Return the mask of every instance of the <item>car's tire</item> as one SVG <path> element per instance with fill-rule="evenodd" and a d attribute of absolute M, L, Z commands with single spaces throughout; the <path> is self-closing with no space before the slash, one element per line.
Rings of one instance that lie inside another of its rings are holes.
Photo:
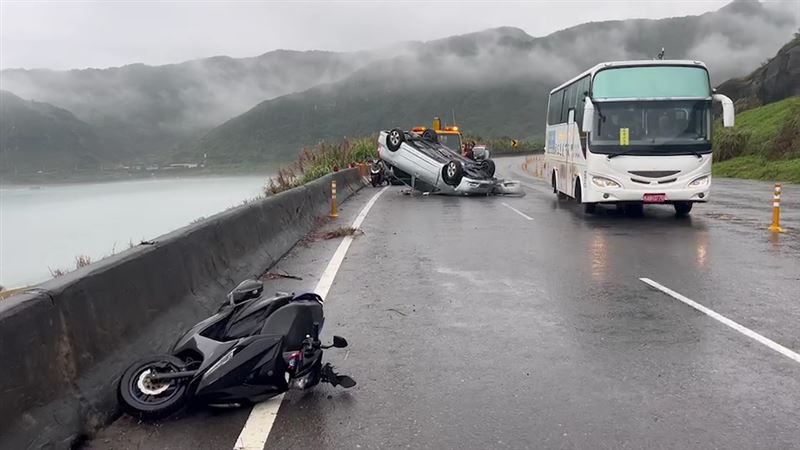
<path fill-rule="evenodd" d="M 694 203 L 688 202 L 676 202 L 674 205 L 676 216 L 681 217 L 688 215 L 691 211 Z"/>
<path fill-rule="evenodd" d="M 183 360 L 171 355 L 161 355 L 140 360 L 131 365 L 122 375 L 118 388 L 118 399 L 124 411 L 133 416 L 143 420 L 153 420 L 166 417 L 180 410 L 187 401 L 187 379 L 170 380 L 169 382 L 159 383 L 146 380 L 146 372 L 155 370 L 173 372 L 181 371 L 184 367 Z"/>
<path fill-rule="evenodd" d="M 387 134 L 386 141 L 387 148 L 392 152 L 397 151 L 405 140 L 405 134 L 403 130 L 396 128 L 393 129 Z"/>
<path fill-rule="evenodd" d="M 426 129 L 422 134 L 422 138 L 430 142 L 437 143 L 439 142 L 438 135 L 434 130 L 430 129 Z"/>
<path fill-rule="evenodd" d="M 442 169 L 442 178 L 445 183 L 449 185 L 454 187 L 459 185 L 463 177 L 463 169 L 460 163 L 455 160 L 450 160 Z"/>
<path fill-rule="evenodd" d="M 480 163 L 481 167 L 481 168 L 486 175 L 486 176 L 490 178 L 494 176 L 496 168 L 496 166 L 493 160 L 489 159 L 486 159 L 488 160 L 485 160 Z"/>

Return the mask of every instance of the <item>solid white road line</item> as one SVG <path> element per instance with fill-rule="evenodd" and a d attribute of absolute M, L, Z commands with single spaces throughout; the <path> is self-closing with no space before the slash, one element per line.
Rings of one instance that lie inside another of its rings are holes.
<path fill-rule="evenodd" d="M 649 285 L 694 308 L 729 327 L 783 355 L 795 361 L 800 364 L 800 354 L 793 351 L 765 337 L 702 305 L 660 284 L 648 278 L 640 278 L 640 280 Z"/>
<path fill-rule="evenodd" d="M 314 291 L 316 293 L 325 299 L 331 287 L 335 277 L 353 240 L 353 236 L 345 236 L 324 271 Z M 359 228 L 370 210 L 381 194 L 390 187 L 386 186 L 374 195 L 364 207 L 352 223 L 353 228 Z"/>
<path fill-rule="evenodd" d="M 504 202 L 501 204 L 503 205 L 515 212 L 521 216 L 528 220 L 534 220 L 533 218 L 520 211 L 515 208 Z"/>
<path fill-rule="evenodd" d="M 283 399 L 285 395 L 281 394 L 266 401 L 256 404 L 253 408 L 234 446 L 234 450 L 263 450 Z M 331 287 L 335 277 L 353 240 L 353 236 L 345 236 L 337 248 L 322 275 L 314 291 L 325 299 Z M 370 210 L 381 194 L 389 188 L 389 185 L 376 193 L 367 203 L 352 223 L 352 228 L 359 228 Z"/>

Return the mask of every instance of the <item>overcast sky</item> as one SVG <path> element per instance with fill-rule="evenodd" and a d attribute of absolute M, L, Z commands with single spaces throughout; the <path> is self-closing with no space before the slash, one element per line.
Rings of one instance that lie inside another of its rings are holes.
<path fill-rule="evenodd" d="M 345 51 L 381 47 L 398 41 L 435 39 L 500 26 L 516 26 L 536 37 L 583 22 L 630 18 L 657 18 L 700 14 L 723 7 L 728 1 L 705 0 L 663 1 L 541 1 L 450 2 L 396 1 L 382 3 L 357 1 L 337 2 L 279 2 L 253 1 L 245 2 L 187 1 L 181 2 L 129 1 L 89 2 L 67 1 L 2 1 L 0 5 L 0 67 L 49 68 L 58 69 L 117 66 L 137 62 L 156 65 L 217 55 L 252 56 L 276 49 Z"/>

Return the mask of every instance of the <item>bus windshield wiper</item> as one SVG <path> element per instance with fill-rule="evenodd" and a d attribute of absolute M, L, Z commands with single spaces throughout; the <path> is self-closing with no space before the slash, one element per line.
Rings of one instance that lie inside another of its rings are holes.
<path fill-rule="evenodd" d="M 607 159 L 611 159 L 612 158 L 623 155 L 628 154 L 636 150 L 637 149 L 630 149 L 622 151 L 616 153 L 610 154 L 607 155 Z"/>

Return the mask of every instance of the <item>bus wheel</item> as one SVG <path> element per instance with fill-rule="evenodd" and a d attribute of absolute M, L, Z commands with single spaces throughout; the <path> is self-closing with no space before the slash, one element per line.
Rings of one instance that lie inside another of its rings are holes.
<path fill-rule="evenodd" d="M 579 179 L 576 179 L 575 192 L 575 199 L 579 206 L 580 206 L 583 203 L 584 213 L 593 214 L 596 210 L 596 203 L 584 203 L 582 201 L 582 193 Z"/>
<path fill-rule="evenodd" d="M 556 185 L 556 176 L 555 172 L 553 172 L 552 177 L 552 182 L 553 192 L 557 194 L 557 199 L 560 200 L 565 200 L 568 198 L 567 195 L 559 191 Z"/>
<path fill-rule="evenodd" d="M 678 202 L 674 204 L 674 206 L 676 212 L 676 216 L 680 216 L 679 217 L 688 215 L 692 209 L 693 203 L 689 202 Z"/>

